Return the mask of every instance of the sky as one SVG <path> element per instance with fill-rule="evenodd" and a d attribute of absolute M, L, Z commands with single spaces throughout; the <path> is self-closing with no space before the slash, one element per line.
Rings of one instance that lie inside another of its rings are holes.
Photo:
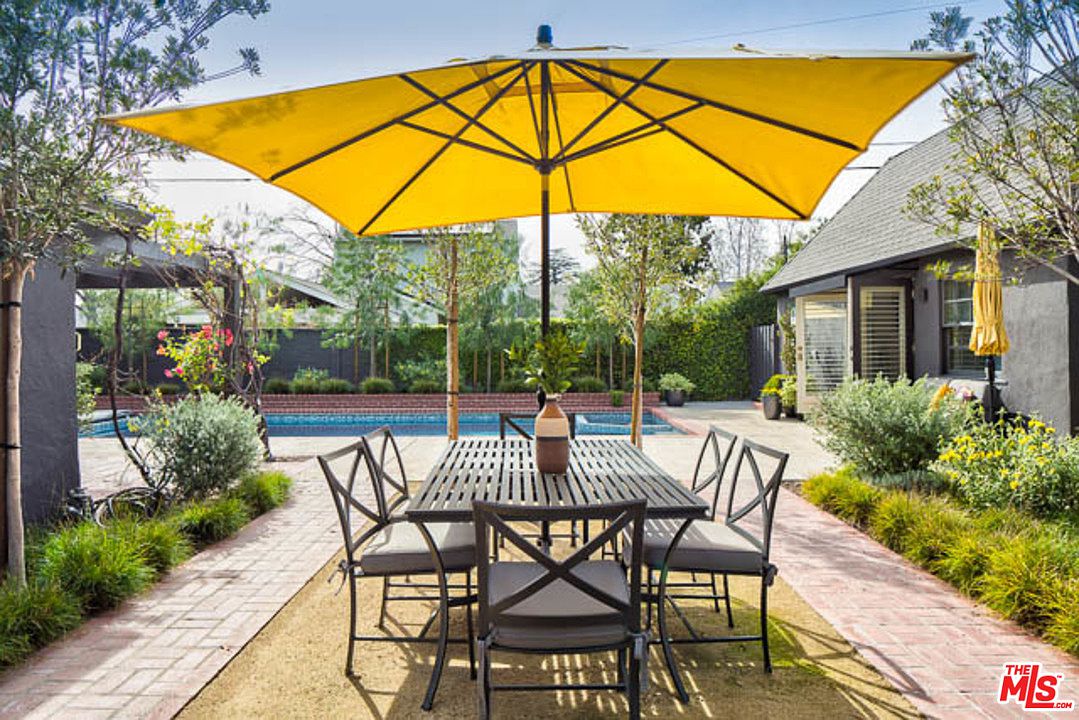
<path fill-rule="evenodd" d="M 1003 0 L 975 0 L 946 3 L 917 0 L 763 0 L 732 2 L 725 0 L 409 0 L 272 0 L 271 12 L 255 20 L 231 17 L 212 31 L 210 48 L 201 58 L 210 74 L 236 64 L 239 47 L 255 47 L 261 55 L 260 76 L 239 75 L 208 83 L 186 94 L 184 102 L 218 101 L 437 65 L 454 58 L 487 56 L 531 47 L 537 25 L 552 24 L 556 46 L 611 44 L 653 49 L 728 48 L 737 43 L 759 48 L 793 50 L 849 49 L 904 50 L 927 31 L 929 12 L 958 4 L 978 22 L 1003 10 Z M 244 172 L 206 156 L 194 155 L 186 163 L 156 162 L 150 166 L 154 199 L 173 208 L 181 219 L 255 212 L 278 216 L 310 206 L 285 191 L 264 184 Z M 881 131 L 868 151 L 850 165 L 875 168 L 889 157 L 944 127 L 940 89 L 934 89 L 911 105 Z M 818 207 L 815 218 L 829 218 L 873 173 L 872 169 L 853 169 L 842 172 Z M 571 215 L 552 218 L 552 245 L 581 258 L 580 239 Z M 538 255 L 539 219 L 521 219 L 523 260 Z"/>

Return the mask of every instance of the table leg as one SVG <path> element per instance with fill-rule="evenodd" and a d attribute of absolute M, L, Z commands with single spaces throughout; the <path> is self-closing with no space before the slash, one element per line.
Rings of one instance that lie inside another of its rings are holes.
<path fill-rule="evenodd" d="M 425 540 L 431 553 L 439 588 L 439 635 L 436 647 L 436 655 L 433 670 L 422 706 L 423 710 L 428 711 L 432 708 L 434 699 L 440 680 L 444 665 L 448 642 L 449 620 L 449 598 L 446 574 L 439 550 L 424 523 L 417 521 L 416 526 Z"/>
<path fill-rule="evenodd" d="M 666 620 L 667 583 L 671 558 L 676 547 L 694 520 L 686 520 L 674 535 L 666 553 L 660 573 L 657 607 L 658 623 L 661 642 L 666 663 L 677 692 L 682 703 L 688 703 L 689 699 L 675 662 Z"/>

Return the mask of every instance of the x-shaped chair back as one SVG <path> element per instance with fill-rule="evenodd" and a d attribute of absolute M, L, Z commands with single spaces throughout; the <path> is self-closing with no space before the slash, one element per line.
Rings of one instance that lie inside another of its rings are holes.
<path fill-rule="evenodd" d="M 709 430 L 698 456 L 693 476 L 692 491 L 707 501 L 706 492 L 711 492 L 711 517 L 714 521 L 721 492 L 722 481 L 728 464 L 734 453 L 737 436 L 713 425 Z"/>
<path fill-rule="evenodd" d="M 783 474 L 789 455 L 746 439 L 743 443 L 732 478 L 730 492 L 728 497 L 726 525 L 749 540 L 761 551 L 764 562 L 768 561 L 775 505 Z M 736 509 L 734 505 L 743 463 L 748 466 L 757 494 Z M 761 538 L 738 524 L 758 508 L 761 514 Z M 759 461 L 760 456 L 769 457 L 775 464 L 768 479 L 764 480 Z"/>
<path fill-rule="evenodd" d="M 477 545 L 477 563 L 479 595 L 479 634 L 484 634 L 512 608 L 558 580 L 562 580 L 588 596 L 618 612 L 631 632 L 640 632 L 640 591 L 641 557 L 646 501 L 641 500 L 574 508 L 512 505 L 473 501 L 473 512 Z M 574 568 L 602 550 L 605 545 L 615 539 L 628 526 L 632 537 L 630 563 L 629 603 L 617 598 L 572 572 Z M 491 535 L 489 527 L 547 571 L 521 586 L 492 605 L 487 593 L 489 572 L 491 564 L 489 546 Z M 564 560 L 559 560 L 538 549 L 533 541 L 510 526 L 509 522 L 556 522 L 569 520 L 608 521 L 607 527 Z"/>
<path fill-rule="evenodd" d="M 355 552 L 365 541 L 391 522 L 391 515 L 398 506 L 408 500 L 408 489 L 402 458 L 392 433 L 388 427 L 382 427 L 362 437 L 356 442 L 330 453 L 318 456 L 319 463 L 331 491 L 343 535 L 348 562 L 353 564 Z M 353 512 L 370 522 L 369 526 L 357 537 L 353 537 Z M 373 505 L 360 499 L 366 486 L 375 500 Z M 392 448 L 391 465 L 387 468 L 387 454 Z"/>

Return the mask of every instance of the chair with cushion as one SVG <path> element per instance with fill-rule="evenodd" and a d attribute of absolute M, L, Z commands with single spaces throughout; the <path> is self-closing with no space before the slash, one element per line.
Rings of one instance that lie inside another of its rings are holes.
<path fill-rule="evenodd" d="M 633 501 L 574 509 L 504 505 L 474 501 L 473 512 L 477 547 L 477 582 L 479 605 L 477 640 L 480 718 L 488 718 L 493 690 L 522 690 L 613 689 L 627 692 L 631 718 L 639 718 L 641 685 L 648 648 L 647 635 L 642 631 L 640 612 L 640 556 L 645 500 Z M 570 654 L 618 651 L 618 682 L 614 684 L 492 684 L 490 655 L 495 650 L 514 653 Z M 553 558 L 512 527 L 510 523 L 567 521 L 573 519 L 607 521 L 609 526 L 563 561 Z M 623 567 L 616 561 L 591 559 L 601 548 L 626 527 L 636 542 L 628 583 Z M 507 539 L 529 561 L 490 561 L 487 549 L 492 532 Z"/>
<path fill-rule="evenodd" d="M 384 629 L 387 601 L 431 601 L 437 598 L 417 592 L 439 588 L 438 582 L 414 582 L 411 577 L 437 575 L 435 563 L 429 546 L 419 528 L 397 512 L 409 499 L 409 491 L 401 454 L 390 428 L 384 427 L 366 435 L 357 442 L 317 458 L 332 493 L 344 539 L 345 557 L 338 567 L 350 590 L 350 618 L 346 674 L 353 675 L 354 644 L 359 641 L 437 642 L 425 635 L 438 615 L 435 611 L 417 636 L 358 635 L 358 580 L 369 577 L 382 578 L 383 583 L 378 625 Z M 472 645 L 471 571 L 475 566 L 475 539 L 472 523 L 444 523 L 425 526 L 437 549 L 445 573 L 464 575 L 464 582 L 447 587 L 465 591 L 464 595 L 451 598 L 450 606 L 467 605 L 468 638 L 454 640 L 468 643 L 470 663 L 474 673 L 474 655 Z M 408 589 L 408 595 L 392 595 L 393 589 Z M 404 582 L 394 582 L 394 578 L 405 578 Z"/>
<path fill-rule="evenodd" d="M 714 522 L 721 493 L 722 481 L 738 440 L 737 436 L 713 425 L 709 429 L 698 455 L 693 476 L 691 489 L 710 505 L 710 518 Z M 681 599 L 711 599 L 716 613 L 720 611 L 720 599 L 724 602 L 729 627 L 734 627 L 729 595 L 729 584 L 727 574 L 722 574 L 723 592 L 719 594 L 716 584 L 716 572 L 699 573 L 709 579 L 705 580 L 697 578 L 698 573 L 693 573 L 689 580 L 667 583 L 668 597 L 672 602 Z M 649 537 L 661 536 L 666 532 L 674 533 L 680 524 L 659 520 L 646 521 L 646 542 L 645 553 L 649 552 Z M 645 563 L 649 568 L 647 580 L 649 596 L 655 587 L 654 568 L 661 566 L 657 563 Z M 648 620 L 651 625 L 652 603 L 648 604 Z M 654 543 L 652 555 L 656 555 L 654 548 L 661 546 Z M 692 593 L 685 592 L 694 588 L 699 590 Z"/>
<path fill-rule="evenodd" d="M 657 604 L 660 638 L 667 664 L 682 702 L 689 699 L 674 663 L 672 645 L 686 643 L 717 643 L 758 641 L 762 643 L 764 670 L 771 673 L 767 626 L 767 592 L 778 570 L 769 560 L 775 506 L 788 454 L 745 440 L 738 456 L 727 497 L 725 516 L 720 522 L 656 522 L 647 524 L 643 540 L 642 556 L 647 570 L 659 572 L 658 593 L 648 599 Z M 761 577 L 759 614 L 760 632 L 755 635 L 704 636 L 697 632 L 667 593 L 670 571 Z M 690 638 L 672 639 L 668 628 L 666 608 L 670 604 L 690 633 Z M 747 467 L 754 484 L 752 497 L 742 503 L 737 497 L 739 478 L 743 467 Z M 757 512 L 761 518 L 756 532 L 746 527 L 745 521 Z M 766 480 L 761 465 L 765 459 L 770 467 Z"/>

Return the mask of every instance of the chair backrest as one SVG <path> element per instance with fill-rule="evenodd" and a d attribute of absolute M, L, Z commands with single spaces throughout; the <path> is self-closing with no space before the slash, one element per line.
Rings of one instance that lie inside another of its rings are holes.
<path fill-rule="evenodd" d="M 709 429 L 699 453 L 693 475 L 692 490 L 703 499 L 709 501 L 706 492 L 711 492 L 711 519 L 715 518 L 723 480 L 729 461 L 734 453 L 734 448 L 737 442 L 737 436 L 713 425 Z"/>
<path fill-rule="evenodd" d="M 473 501 L 473 514 L 477 547 L 476 552 L 479 599 L 479 633 L 486 633 L 509 610 L 557 580 L 561 580 L 620 614 L 631 632 L 640 632 L 640 591 L 641 559 L 646 501 L 642 499 L 617 503 L 592 505 L 579 508 L 525 506 Z M 629 528 L 631 542 L 629 602 L 613 597 L 600 588 L 573 573 L 572 569 L 600 551 L 619 536 L 624 528 Z M 492 606 L 488 593 L 488 578 L 491 564 L 489 543 L 493 540 L 489 528 L 547 571 L 543 574 L 525 583 Z M 542 523 L 574 520 L 591 521 L 607 521 L 607 526 L 564 560 L 559 560 L 545 553 L 535 545 L 534 540 L 520 533 L 507 523 L 514 522 Z"/>
<path fill-rule="evenodd" d="M 731 481 L 731 486 L 728 498 L 726 522 L 727 526 L 752 542 L 761 552 L 764 560 L 768 561 L 776 500 L 789 454 L 767 447 L 746 439 L 743 443 Z M 736 495 L 743 462 L 747 465 L 754 482 L 756 495 L 735 509 Z M 761 513 L 761 533 L 760 538 L 739 524 L 758 507 Z M 764 480 L 758 458 L 767 457 L 774 463 L 769 478 Z"/>
<path fill-rule="evenodd" d="M 529 440 L 533 439 L 531 434 L 524 428 L 516 422 L 517 420 L 534 419 L 536 415 L 533 413 L 522 413 L 504 412 L 499 414 L 499 433 L 500 439 L 506 439 L 507 428 L 512 429 L 517 435 Z M 576 438 L 576 413 L 566 413 L 569 423 L 569 428 L 570 438 Z"/>
<path fill-rule="evenodd" d="M 393 511 L 409 498 L 408 487 L 402 458 L 392 433 L 388 427 L 382 427 L 362 437 L 356 442 L 327 454 L 318 456 L 319 463 L 331 491 L 343 535 L 346 554 L 350 563 L 354 561 L 355 551 L 369 538 L 390 522 Z M 358 537 L 354 537 L 353 511 L 369 522 L 369 526 Z M 387 452 L 390 448 L 393 452 L 387 466 Z M 368 496 L 374 501 L 364 501 Z"/>

